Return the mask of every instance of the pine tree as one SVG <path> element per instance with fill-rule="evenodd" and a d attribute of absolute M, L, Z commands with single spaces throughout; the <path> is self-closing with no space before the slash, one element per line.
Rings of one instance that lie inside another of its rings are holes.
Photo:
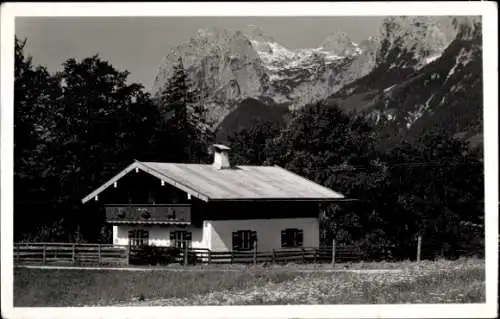
<path fill-rule="evenodd" d="M 160 135 L 165 131 L 172 131 L 173 135 L 168 142 L 163 139 L 164 153 L 159 155 L 164 159 L 170 161 L 189 162 L 197 162 L 204 161 L 207 156 L 208 144 L 211 140 L 210 124 L 207 118 L 207 113 L 205 107 L 201 102 L 199 91 L 193 88 L 188 78 L 183 65 L 182 58 L 179 57 L 178 64 L 173 67 L 173 74 L 160 94 L 158 100 L 161 114 L 163 118 L 158 134 Z"/>

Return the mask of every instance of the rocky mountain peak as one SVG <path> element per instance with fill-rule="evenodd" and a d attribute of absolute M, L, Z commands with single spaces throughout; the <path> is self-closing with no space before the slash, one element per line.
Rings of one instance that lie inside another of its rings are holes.
<path fill-rule="evenodd" d="M 326 51 L 331 52 L 340 56 L 347 56 L 352 55 L 357 53 L 361 53 L 361 51 L 357 44 L 353 42 L 347 33 L 341 31 L 337 31 L 330 34 L 325 38 L 321 44 L 321 48 Z"/>
<path fill-rule="evenodd" d="M 457 32 L 452 23 L 452 18 L 447 16 L 392 16 L 384 19 L 380 31 L 380 45 L 377 54 L 377 65 L 384 63 L 389 63 L 394 67 L 418 69 L 438 58 L 449 44 L 453 41 L 456 36 Z"/>
<path fill-rule="evenodd" d="M 229 30 L 223 28 L 213 27 L 206 27 L 200 29 L 195 33 L 191 39 L 191 41 L 220 41 L 225 39 L 229 37 L 230 33 Z"/>
<path fill-rule="evenodd" d="M 461 135 L 472 142 L 481 138 L 482 90 L 482 48 L 479 39 L 481 35 L 481 21 L 473 17 L 433 17 L 390 17 L 384 20 L 380 30 L 380 42 L 377 49 L 375 67 L 364 77 L 358 79 L 343 87 L 328 99 L 333 103 L 341 103 L 346 109 L 363 113 L 374 120 L 375 125 L 381 129 L 381 135 L 388 145 L 399 139 L 410 141 L 430 130 L 438 129 L 450 136 Z M 374 46 L 369 42 L 364 42 L 360 46 Z M 368 64 L 363 62 L 362 67 Z"/>
<path fill-rule="evenodd" d="M 243 29 L 243 33 L 251 40 L 269 42 L 275 42 L 273 38 L 265 34 L 263 30 L 258 26 L 254 25 L 248 25 L 244 31 Z"/>
<path fill-rule="evenodd" d="M 373 68 L 376 39 L 367 40 L 363 45 L 365 52 L 344 32 L 334 32 L 327 37 L 319 48 L 290 49 L 278 43 L 257 26 L 250 25 L 243 30 L 236 31 L 213 27 L 209 27 L 198 30 L 191 39 L 177 46 L 163 59 L 154 84 L 153 93 L 159 94 L 172 75 L 174 65 L 181 59 L 191 82 L 199 90 L 213 120 L 222 119 L 241 103 L 247 99 L 259 99 L 293 107 L 299 107 L 322 99 L 346 83 L 364 75 Z"/>
<path fill-rule="evenodd" d="M 375 56 L 376 53 L 378 49 L 380 42 L 380 37 L 378 36 L 370 36 L 369 38 L 360 42 L 358 46 L 364 54 L 369 54 L 367 55 Z"/>
<path fill-rule="evenodd" d="M 154 83 L 153 93 L 157 95 L 161 93 L 168 80 L 173 74 L 173 68 L 181 58 L 190 82 L 199 90 L 206 105 L 210 110 L 210 119 L 216 122 L 224 117 L 235 106 L 237 102 L 247 98 L 253 98 L 261 96 L 267 89 L 267 78 L 258 54 L 249 39 L 240 31 L 233 31 L 221 28 L 208 27 L 198 30 L 191 39 L 178 45 L 165 56 L 161 64 Z"/>
<path fill-rule="evenodd" d="M 455 29 L 457 33 L 457 38 L 464 40 L 469 40 L 480 37 L 482 32 L 482 24 L 481 17 L 472 17 L 465 16 L 461 17 L 453 17 L 452 24 Z"/>

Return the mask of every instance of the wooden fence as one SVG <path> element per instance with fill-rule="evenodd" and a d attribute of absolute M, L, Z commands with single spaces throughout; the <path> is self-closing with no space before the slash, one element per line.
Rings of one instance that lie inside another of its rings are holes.
<path fill-rule="evenodd" d="M 122 264 L 127 262 L 127 251 L 126 247 L 103 244 L 57 243 L 33 243 L 14 243 L 14 263 L 52 264 L 52 263 L 63 264 L 97 264 L 101 265 L 112 264 Z"/>
<path fill-rule="evenodd" d="M 175 259 L 174 263 L 188 264 L 188 255 L 196 255 L 195 264 L 225 264 L 274 263 L 278 264 L 289 263 L 322 263 L 354 261 L 362 259 L 364 253 L 356 248 L 345 246 L 337 246 L 334 251 L 331 246 L 318 248 L 308 247 L 293 249 L 278 249 L 270 251 L 211 251 L 207 249 L 189 249 L 180 253 Z M 118 264 L 125 265 L 130 262 L 131 250 L 126 246 L 116 246 L 105 244 L 48 243 L 14 243 L 14 263 L 19 264 L 65 264 L 74 265 L 91 264 L 104 265 Z"/>
<path fill-rule="evenodd" d="M 190 264 L 194 263 L 199 264 L 254 264 L 271 263 L 275 264 L 298 263 L 345 263 L 345 262 L 394 260 L 392 255 L 401 255 L 394 247 L 379 247 L 363 248 L 336 244 L 334 240 L 331 246 L 319 247 L 306 247 L 290 249 L 277 249 L 269 251 L 211 251 L 207 249 L 186 249 L 175 256 L 169 263 Z M 63 264 L 96 264 L 100 265 L 113 264 L 125 265 L 131 263 L 134 253 L 128 246 L 116 246 L 105 244 L 37 243 L 14 243 L 14 262 L 18 264 L 32 263 L 39 264 L 48 264 L 52 263 Z M 425 249 L 427 245 L 423 245 L 420 237 L 415 245 L 406 247 L 407 259 L 418 261 L 422 259 L 433 259 L 440 256 L 444 256 L 444 251 L 441 244 L 432 249 Z"/>
<path fill-rule="evenodd" d="M 19 264 L 68 264 L 72 265 L 93 264 L 103 265 L 110 264 L 128 264 L 131 252 L 127 246 L 118 246 L 99 244 L 43 243 L 14 243 L 14 263 Z M 188 254 L 182 252 L 176 257 L 175 262 L 182 264 L 188 261 L 186 257 L 190 254 L 196 255 L 196 263 L 203 264 L 217 264 L 232 263 L 236 264 L 253 263 L 323 263 L 332 261 L 332 247 L 317 248 L 305 247 L 298 249 L 279 249 L 271 251 L 211 251 L 207 249 L 188 249 Z M 354 250 L 346 247 L 337 247 L 336 252 L 338 261 L 347 260 L 355 260 L 358 256 Z"/>

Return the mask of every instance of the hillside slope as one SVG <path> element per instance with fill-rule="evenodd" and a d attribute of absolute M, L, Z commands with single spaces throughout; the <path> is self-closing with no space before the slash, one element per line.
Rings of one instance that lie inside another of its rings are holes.
<path fill-rule="evenodd" d="M 415 49 L 409 51 L 405 46 L 394 47 L 392 53 L 387 53 L 389 58 L 381 60 L 369 74 L 351 83 L 326 99 L 328 104 L 339 104 L 347 111 L 364 113 L 371 118 L 379 129 L 382 140 L 389 144 L 402 139 L 412 141 L 428 131 L 439 131 L 443 134 L 468 138 L 475 145 L 481 141 L 482 129 L 482 38 L 480 32 L 480 21 L 474 20 L 452 22 L 457 30 L 455 38 L 437 58 L 434 54 L 428 63 L 422 66 L 415 58 Z M 397 64 L 400 67 L 390 67 Z"/>

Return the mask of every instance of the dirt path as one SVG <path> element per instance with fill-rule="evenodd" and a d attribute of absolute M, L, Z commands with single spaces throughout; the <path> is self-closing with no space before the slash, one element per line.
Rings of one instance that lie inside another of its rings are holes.
<path fill-rule="evenodd" d="M 38 265 L 20 265 L 14 267 L 16 268 L 39 269 L 46 269 L 69 270 L 105 270 L 128 271 L 137 271 L 141 272 L 156 271 L 171 271 L 176 272 L 191 271 L 198 272 L 215 271 L 242 271 L 238 269 L 215 269 L 189 268 L 183 269 L 185 268 L 147 267 L 111 267 L 89 266 L 88 267 L 82 266 L 60 266 Z"/>
<path fill-rule="evenodd" d="M 66 266 L 44 265 L 18 265 L 14 268 L 41 269 L 74 270 L 105 270 L 128 271 L 140 271 L 144 272 L 153 271 L 191 272 L 216 272 L 227 271 L 238 272 L 248 270 L 271 271 L 279 272 L 280 271 L 290 272 L 313 273 L 321 272 L 328 273 L 356 273 L 365 274 L 388 273 L 398 273 L 404 271 L 401 269 L 336 269 L 320 268 L 316 269 L 294 268 L 243 268 L 239 269 L 233 268 L 178 268 L 156 267 L 109 267 L 87 266 L 89 267 L 81 266 Z"/>

